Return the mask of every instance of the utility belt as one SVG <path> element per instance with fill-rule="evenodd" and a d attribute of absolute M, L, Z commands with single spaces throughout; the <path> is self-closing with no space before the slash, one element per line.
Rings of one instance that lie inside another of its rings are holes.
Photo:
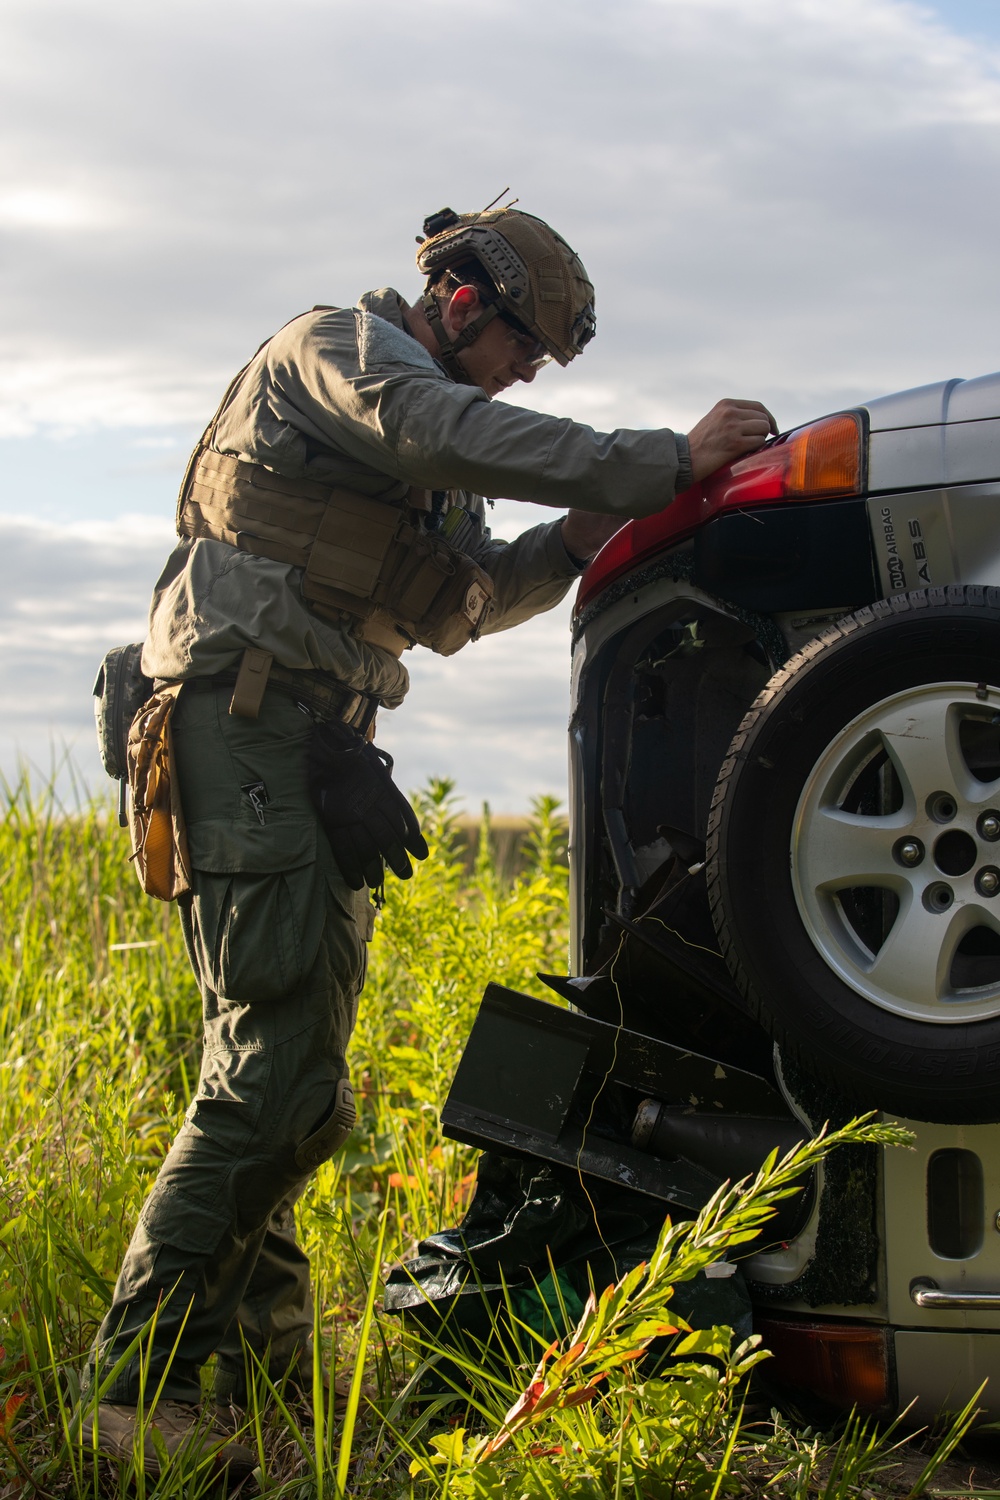
<path fill-rule="evenodd" d="M 238 669 L 227 670 L 209 677 L 197 677 L 185 680 L 186 691 L 232 690 L 229 713 L 238 717 L 257 719 L 265 690 L 271 687 L 307 709 L 315 718 L 322 721 L 340 720 L 369 738 L 373 730 L 379 700 L 366 693 L 354 690 L 341 683 L 330 674 L 319 671 L 288 669 L 274 662 L 269 652 L 249 647 L 244 653 Z M 155 688 L 167 687 L 169 683 L 156 680 Z"/>
<path fill-rule="evenodd" d="M 191 871 L 183 809 L 179 799 L 174 762 L 172 719 L 181 691 L 231 691 L 230 714 L 257 719 L 265 690 L 270 687 L 289 696 L 321 721 L 341 720 L 369 739 L 373 736 L 377 699 L 351 689 L 323 671 L 291 670 L 274 663 L 270 653 L 252 647 L 245 650 L 238 669 L 185 680 L 150 680 L 141 671 L 141 646 L 136 644 L 109 652 L 102 663 L 94 689 L 98 738 L 105 771 L 120 782 L 119 819 L 130 828 L 134 866 L 144 892 L 168 902 L 190 890 Z"/>
<path fill-rule="evenodd" d="M 409 503 L 378 500 L 341 487 L 281 476 L 264 467 L 215 452 L 203 444 L 194 452 L 178 503 L 177 530 L 181 536 L 222 540 L 242 551 L 302 568 L 302 595 L 320 617 L 350 623 L 354 636 L 400 655 L 408 646 L 419 644 L 448 656 L 479 635 L 490 607 L 494 587 L 488 574 L 443 535 L 424 529 Z"/>

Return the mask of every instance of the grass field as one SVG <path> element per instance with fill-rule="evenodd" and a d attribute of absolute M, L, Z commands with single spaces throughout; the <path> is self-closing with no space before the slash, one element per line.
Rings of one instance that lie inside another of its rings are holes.
<path fill-rule="evenodd" d="M 621 1497 L 826 1496 L 923 1493 L 963 1427 L 900 1467 L 889 1438 L 854 1420 L 830 1438 L 745 1412 L 746 1374 L 761 1352 L 731 1348 L 727 1330 L 676 1333 L 675 1363 L 661 1380 L 644 1376 L 641 1350 L 672 1327 L 669 1288 L 750 1235 L 794 1175 L 831 1145 L 805 1147 L 798 1162 L 771 1165 L 750 1193 L 723 1195 L 695 1223 L 667 1225 L 651 1264 L 597 1295 L 573 1330 L 551 1347 L 508 1318 L 506 1365 L 458 1356 L 466 1388 L 462 1399 L 421 1401 L 422 1379 L 439 1354 L 379 1311 L 380 1276 L 432 1229 L 457 1222 L 474 1189 L 475 1154 L 439 1136 L 438 1111 L 485 983 L 493 979 L 546 996 L 535 972 L 566 969 L 565 831 L 552 800 L 541 799 L 518 844 L 493 839 L 487 818 L 471 833 L 455 816 L 448 785 L 433 784 L 420 800 L 432 856 L 410 883 L 391 882 L 372 948 L 369 977 L 351 1058 L 360 1116 L 355 1137 L 319 1174 L 300 1206 L 299 1230 L 314 1265 L 319 1343 L 326 1357 L 357 1368 L 379 1391 L 374 1403 L 356 1394 L 344 1419 L 324 1409 L 319 1381 L 311 1407 L 293 1409 L 262 1380 L 247 1417 L 244 1440 L 259 1452 L 255 1488 L 271 1496 L 584 1497 L 611 1500 Z M 172 909 L 142 897 L 127 860 L 127 839 L 103 803 L 67 813 L 21 785 L 0 802 L 0 1140 L 0 1496 L 192 1495 L 213 1492 L 212 1462 L 176 1461 L 154 1484 L 129 1464 L 94 1463 L 73 1421 L 81 1363 L 103 1313 L 140 1205 L 190 1098 L 198 1066 L 199 1006 Z"/>

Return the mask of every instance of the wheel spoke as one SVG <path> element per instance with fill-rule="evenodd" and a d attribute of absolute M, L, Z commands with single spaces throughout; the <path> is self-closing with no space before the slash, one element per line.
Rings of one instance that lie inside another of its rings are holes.
<path fill-rule="evenodd" d="M 1000 803 L 1000 779 L 987 782 L 976 779 L 973 783 L 969 799 L 975 807 L 994 808 Z"/>
<path fill-rule="evenodd" d="M 970 930 L 975 927 L 981 927 L 988 928 L 1000 936 L 1000 913 L 995 900 L 984 900 L 977 897 L 974 901 L 966 904 L 964 908 L 966 915 L 965 930 Z"/>
<path fill-rule="evenodd" d="M 963 800 L 978 800 L 983 786 L 973 778 L 963 756 L 959 739 L 959 716 L 953 704 L 944 700 L 930 700 L 916 705 L 905 705 L 886 715 L 879 726 L 883 742 L 903 785 L 906 800 L 916 809 L 922 810 L 927 798 L 936 792 L 948 792 Z"/>
<path fill-rule="evenodd" d="M 868 972 L 870 980 L 881 987 L 884 991 L 912 1004 L 927 1008 L 941 1001 L 948 991 L 951 967 L 956 948 L 969 926 L 967 914 L 961 906 L 942 914 L 929 913 L 917 897 L 911 897 L 901 908 L 898 918 Z"/>
<path fill-rule="evenodd" d="M 898 886 L 902 872 L 892 857 L 892 848 L 902 829 L 898 818 L 879 818 L 854 815 L 826 807 L 814 820 L 801 844 L 804 876 L 813 889 L 835 889 L 839 887 L 872 884 Z"/>

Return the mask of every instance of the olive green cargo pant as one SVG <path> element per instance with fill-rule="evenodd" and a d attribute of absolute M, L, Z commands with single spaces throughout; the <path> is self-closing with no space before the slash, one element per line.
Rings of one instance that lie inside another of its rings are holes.
<path fill-rule="evenodd" d="M 240 1400 L 244 1391 L 244 1341 L 278 1378 L 294 1364 L 311 1342 L 312 1312 L 307 1258 L 295 1242 L 293 1207 L 315 1168 L 341 1145 L 352 1111 L 345 1055 L 364 978 L 372 911 L 367 892 L 351 892 L 337 869 L 306 790 L 304 756 L 313 723 L 289 698 L 269 689 L 256 722 L 228 715 L 229 692 L 199 682 L 181 693 L 174 721 L 175 767 L 188 826 L 194 891 L 179 904 L 185 940 L 203 1000 L 204 1050 L 199 1087 L 141 1214 L 90 1359 L 102 1382 L 137 1333 L 155 1317 L 155 1329 L 103 1396 L 110 1401 L 135 1404 L 143 1381 L 150 1397 L 162 1379 L 166 1398 L 196 1402 L 200 1396 L 199 1369 L 214 1351 L 218 1354 L 216 1393 Z"/>

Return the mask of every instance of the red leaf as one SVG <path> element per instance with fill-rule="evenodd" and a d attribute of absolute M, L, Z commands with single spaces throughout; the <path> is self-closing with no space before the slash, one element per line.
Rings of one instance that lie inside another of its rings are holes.
<path fill-rule="evenodd" d="M 514 1422 L 526 1412 L 532 1412 L 537 1405 L 545 1389 L 544 1382 L 536 1380 L 531 1383 L 505 1415 L 504 1425 L 508 1426 Z"/>
<path fill-rule="evenodd" d="M 26 1394 L 12 1394 L 7 1400 L 0 1415 L 0 1437 L 4 1438 L 8 1436 L 11 1424 L 18 1410 L 26 1398 Z"/>

